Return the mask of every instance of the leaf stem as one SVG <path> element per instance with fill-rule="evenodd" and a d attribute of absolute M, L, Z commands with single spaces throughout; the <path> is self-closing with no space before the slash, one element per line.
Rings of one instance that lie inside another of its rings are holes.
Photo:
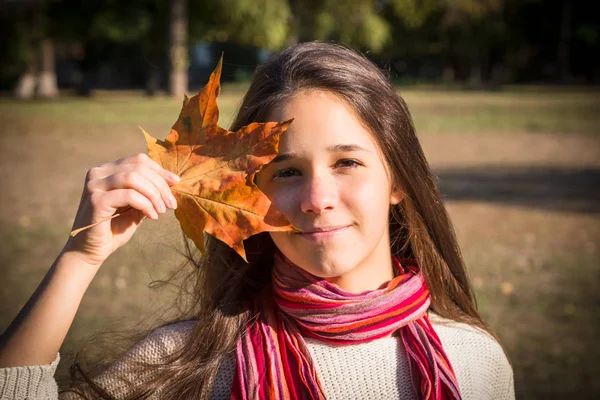
<path fill-rule="evenodd" d="M 97 222 L 75 230 L 71 231 L 70 236 L 73 237 L 75 236 L 82 231 L 100 224 L 104 222 L 108 221 L 121 215 L 125 212 L 131 210 L 132 208 L 131 206 L 127 206 L 119 213 L 113 215 L 109 217 L 103 219 Z M 143 220 L 147 219 L 146 218 L 145 214 L 140 221 L 140 224 Z"/>

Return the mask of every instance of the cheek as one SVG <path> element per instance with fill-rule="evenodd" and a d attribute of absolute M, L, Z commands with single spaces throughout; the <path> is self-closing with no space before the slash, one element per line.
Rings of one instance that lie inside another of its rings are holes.
<path fill-rule="evenodd" d="M 363 218 L 381 218 L 381 215 L 387 215 L 390 200 L 389 183 L 384 179 L 377 179 L 377 176 L 366 176 L 348 183 L 343 189 L 345 202 L 352 209 L 361 214 Z"/>
<path fill-rule="evenodd" d="M 278 185 L 271 182 L 267 182 L 268 178 L 266 176 L 262 176 L 259 174 L 266 174 L 266 171 L 262 171 L 255 177 L 254 181 L 257 186 L 270 200 L 276 209 L 285 215 L 288 214 L 293 206 L 292 200 L 294 199 L 294 188 L 289 185 Z"/>
<path fill-rule="evenodd" d="M 277 209 L 286 216 L 292 214 L 294 209 L 297 205 L 298 197 L 295 191 L 290 187 L 286 187 L 285 189 L 281 188 L 273 188 L 266 194 Z"/>
<path fill-rule="evenodd" d="M 270 191 L 268 195 L 271 200 L 275 206 L 281 210 L 288 209 L 292 206 L 292 201 L 294 198 L 293 192 L 290 188 L 282 189 L 274 189 Z"/>

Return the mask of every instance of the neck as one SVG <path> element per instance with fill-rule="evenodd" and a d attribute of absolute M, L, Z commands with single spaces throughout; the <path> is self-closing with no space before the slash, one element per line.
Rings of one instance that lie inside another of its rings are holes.
<path fill-rule="evenodd" d="M 388 252 L 386 258 L 374 260 L 366 259 L 350 271 L 340 276 L 328 278 L 324 278 L 329 282 L 336 285 L 346 292 L 356 294 L 379 289 L 384 286 L 388 282 L 394 278 L 394 271 L 391 256 Z"/>

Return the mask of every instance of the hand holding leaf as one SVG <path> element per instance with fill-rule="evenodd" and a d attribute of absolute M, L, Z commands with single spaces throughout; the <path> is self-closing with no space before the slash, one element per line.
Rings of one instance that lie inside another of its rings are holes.
<path fill-rule="evenodd" d="M 252 123 L 233 133 L 217 125 L 219 114 L 216 99 L 220 92 L 221 58 L 208 83 L 195 97 L 185 98 L 181 112 L 168 137 L 163 141 L 154 138 L 144 131 L 149 149 L 149 156 L 167 170 L 175 173 L 181 177 L 181 181 L 171 188 L 178 202 L 175 214 L 187 236 L 191 238 L 200 250 L 204 250 L 204 232 L 211 234 L 228 245 L 246 260 L 243 240 L 258 233 L 266 231 L 291 231 L 293 226 L 272 206 L 270 201 L 253 182 L 255 174 L 277 155 L 280 135 L 286 131 L 292 120 L 283 122 Z"/>
<path fill-rule="evenodd" d="M 182 109 L 167 138 L 163 141 L 154 138 L 144 131 L 151 159 L 160 165 L 159 170 L 165 170 L 177 174 L 182 180 L 170 188 L 178 204 L 175 214 L 185 234 L 192 239 L 200 250 L 204 252 L 204 232 L 208 233 L 227 244 L 246 260 L 243 240 L 264 231 L 292 231 L 294 227 L 272 206 L 270 201 L 253 182 L 255 174 L 277 155 L 280 135 L 285 132 L 292 121 L 259 123 L 253 123 L 243 127 L 236 132 L 231 132 L 218 126 L 219 113 L 216 99 L 220 92 L 221 58 L 208 83 L 195 97 L 185 98 Z M 74 236 L 79 232 L 104 222 L 106 218 L 95 223 L 73 231 L 70 236 Z M 126 208 L 108 218 L 115 218 L 130 208 Z"/>

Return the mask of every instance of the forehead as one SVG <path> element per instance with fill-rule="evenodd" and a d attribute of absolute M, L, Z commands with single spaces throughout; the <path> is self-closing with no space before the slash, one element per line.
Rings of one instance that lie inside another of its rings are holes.
<path fill-rule="evenodd" d="M 293 122 L 288 129 L 281 137 L 279 148 L 279 152 L 292 151 L 312 151 L 342 144 L 348 144 L 357 145 L 366 149 L 376 152 L 377 145 L 371 133 L 362 123 L 348 104 L 332 93 L 321 91 L 303 91 L 280 104 L 269 116 L 268 121 L 281 121 L 293 118 Z"/>

